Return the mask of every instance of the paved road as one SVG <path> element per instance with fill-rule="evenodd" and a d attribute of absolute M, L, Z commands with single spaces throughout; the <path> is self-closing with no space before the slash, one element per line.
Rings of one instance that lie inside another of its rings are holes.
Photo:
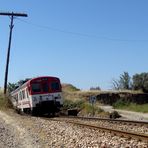
<path fill-rule="evenodd" d="M 98 106 L 101 108 L 106 111 L 110 112 L 115 111 L 119 112 L 120 115 L 124 118 L 134 120 L 139 120 L 148 121 L 148 113 L 142 113 L 130 111 L 115 109 L 114 110 L 112 106 Z"/>

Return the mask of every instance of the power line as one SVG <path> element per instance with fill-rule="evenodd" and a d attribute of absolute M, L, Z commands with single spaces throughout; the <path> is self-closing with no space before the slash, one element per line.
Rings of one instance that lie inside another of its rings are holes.
<path fill-rule="evenodd" d="M 25 23 L 29 25 L 31 25 L 35 27 L 43 29 L 50 30 L 63 33 L 68 34 L 79 36 L 93 38 L 108 40 L 112 41 L 131 42 L 148 42 L 148 40 L 146 39 L 139 40 L 135 39 L 126 39 L 112 38 L 104 36 L 101 36 L 88 34 L 77 32 L 69 31 L 56 28 L 48 26 L 41 25 L 33 23 L 23 20 L 19 18 L 16 19 L 18 20 Z"/>

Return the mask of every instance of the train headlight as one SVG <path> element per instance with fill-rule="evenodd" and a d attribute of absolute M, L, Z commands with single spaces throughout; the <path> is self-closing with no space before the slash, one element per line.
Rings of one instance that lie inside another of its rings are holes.
<path fill-rule="evenodd" d="M 61 95 L 58 95 L 58 99 L 61 99 Z"/>
<path fill-rule="evenodd" d="M 59 95 L 55 97 L 55 100 L 60 99 L 61 99 L 61 96 Z"/>
<path fill-rule="evenodd" d="M 57 98 L 59 97 L 54 97 L 55 100 L 59 99 Z"/>

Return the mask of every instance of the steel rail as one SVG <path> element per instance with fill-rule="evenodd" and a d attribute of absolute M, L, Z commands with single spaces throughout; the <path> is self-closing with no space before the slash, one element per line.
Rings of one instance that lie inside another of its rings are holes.
<path fill-rule="evenodd" d="M 148 142 L 148 135 L 146 134 L 142 134 L 130 132 L 128 132 L 120 130 L 113 129 L 99 126 L 89 124 L 73 121 L 67 121 L 65 122 L 81 126 L 90 128 L 97 129 L 102 131 L 111 133 L 111 134 L 123 137 L 131 138 L 132 139 L 136 139 L 140 141 L 143 141 Z M 59 118 L 60 119 L 51 118 L 49 119 L 48 117 L 49 120 L 56 121 L 64 122 L 64 120 L 62 120 Z M 47 121 L 47 118 L 46 119 Z"/>
<path fill-rule="evenodd" d="M 148 122 L 147 121 L 143 121 L 129 120 L 114 119 L 107 118 L 103 118 L 93 117 L 89 117 L 75 116 L 77 117 L 73 116 L 64 116 L 61 118 L 72 118 L 76 119 L 89 120 L 97 120 L 95 121 L 99 120 L 97 121 L 101 120 L 111 122 L 118 122 L 132 124 L 137 124 L 144 125 L 148 126 Z"/>

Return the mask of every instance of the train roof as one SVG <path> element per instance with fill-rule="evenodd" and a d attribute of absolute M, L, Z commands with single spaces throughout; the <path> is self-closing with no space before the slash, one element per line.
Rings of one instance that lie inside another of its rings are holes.
<path fill-rule="evenodd" d="M 24 79 L 24 83 L 21 83 L 23 84 L 19 86 L 13 91 L 10 93 L 12 94 L 19 90 L 21 88 L 22 88 L 28 84 L 32 81 L 39 79 L 46 78 L 50 79 L 54 79 L 59 80 L 59 78 L 58 77 L 50 76 L 41 76 L 39 77 L 31 78 L 26 81 Z"/>
<path fill-rule="evenodd" d="M 60 79 L 58 77 L 48 76 L 39 76 L 41 77 L 36 77 L 29 80 L 29 81 L 33 81 L 33 80 L 45 78 L 54 79 Z"/>

